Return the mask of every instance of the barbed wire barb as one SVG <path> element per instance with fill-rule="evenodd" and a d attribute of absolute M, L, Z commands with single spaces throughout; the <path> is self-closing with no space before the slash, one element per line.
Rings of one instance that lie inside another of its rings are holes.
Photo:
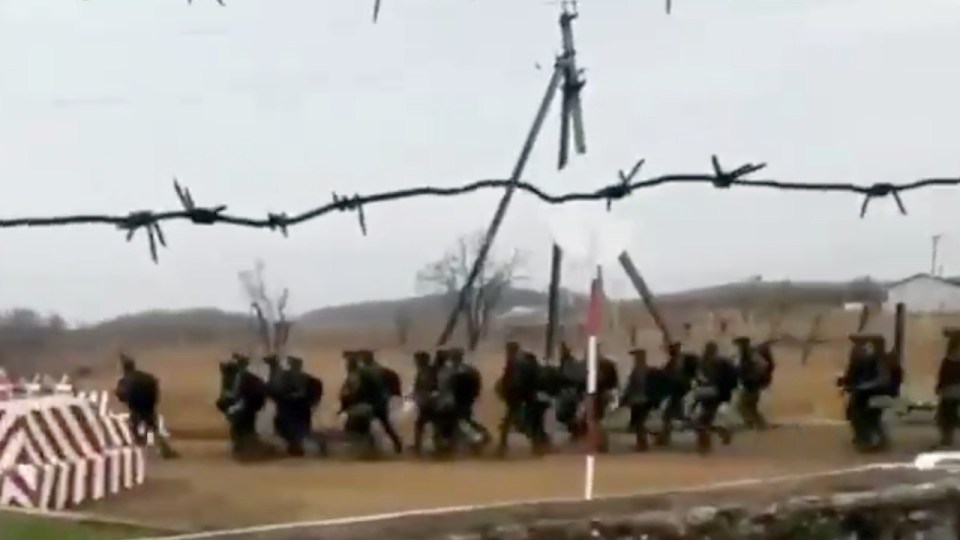
<path fill-rule="evenodd" d="M 195 203 L 189 188 L 183 188 L 179 183 L 176 177 L 174 177 L 174 189 L 183 209 L 187 214 L 189 219 L 195 224 L 202 225 L 211 225 L 217 222 L 223 212 L 228 208 L 227 205 L 220 205 L 213 207 L 198 207 Z"/>
<path fill-rule="evenodd" d="M 715 188 L 725 189 L 729 188 L 735 181 L 745 176 L 766 168 L 766 163 L 756 164 L 747 163 L 730 172 L 726 172 L 719 162 L 719 158 L 715 155 L 711 155 L 711 162 L 714 173 L 714 178 L 713 183 Z"/>
<path fill-rule="evenodd" d="M 266 227 L 273 231 L 279 231 L 283 237 L 289 238 L 288 227 L 291 223 L 291 221 L 286 213 L 282 212 L 283 213 L 268 213 Z"/>
<path fill-rule="evenodd" d="M 359 194 L 355 194 L 351 197 L 341 197 L 335 192 L 332 194 L 333 204 L 339 211 L 349 211 L 354 210 L 358 212 L 358 221 L 363 236 L 367 236 L 367 228 L 364 210 L 363 208 L 364 200 Z"/>
<path fill-rule="evenodd" d="M 896 186 L 886 183 L 875 184 L 868 189 L 861 204 L 860 217 L 863 218 L 867 211 L 869 204 L 872 199 L 892 195 L 897 205 L 899 211 L 901 215 L 907 215 L 906 209 L 898 192 L 899 190 Z"/>
<path fill-rule="evenodd" d="M 639 172 L 646 160 L 641 158 L 634 164 L 629 173 L 625 173 L 622 169 L 618 171 L 619 184 L 612 185 L 606 188 L 607 193 L 606 204 L 606 210 L 611 212 L 612 202 L 616 199 L 622 198 L 630 194 L 630 185 L 633 179 Z"/>
<path fill-rule="evenodd" d="M 142 229 L 146 231 L 151 258 L 155 264 L 159 264 L 158 251 L 158 241 L 161 247 L 167 246 L 164 234 L 158 222 L 158 218 L 153 212 L 144 210 L 132 212 L 121 222 L 116 224 L 118 228 L 126 231 L 125 240 L 130 243 L 137 231 Z"/>

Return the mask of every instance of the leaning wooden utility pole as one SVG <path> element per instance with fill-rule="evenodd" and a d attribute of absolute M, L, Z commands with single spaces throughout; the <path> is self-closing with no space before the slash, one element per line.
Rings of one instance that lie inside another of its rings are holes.
<path fill-rule="evenodd" d="M 564 91 L 562 95 L 560 133 L 558 160 L 558 170 L 562 170 L 566 166 L 569 156 L 570 131 L 572 123 L 574 144 L 578 153 L 582 154 L 586 153 L 586 147 L 580 91 L 585 83 L 581 77 L 582 73 L 576 67 L 572 22 L 577 17 L 576 8 L 576 3 L 566 4 L 560 18 L 564 61 L 562 66 Z M 572 4 L 573 11 L 569 10 Z"/>
<path fill-rule="evenodd" d="M 551 252 L 551 263 L 550 280 L 548 296 L 548 314 L 543 361 L 549 363 L 553 360 L 556 347 L 556 338 L 559 314 L 559 300 L 561 277 L 562 253 L 561 247 L 554 242 Z"/>
<path fill-rule="evenodd" d="M 485 263 L 519 182 L 522 176 L 538 137 L 547 114 L 559 88 L 563 85 L 564 101 L 577 100 L 576 110 L 580 110 L 579 99 L 579 91 L 583 84 L 576 72 L 572 74 L 578 77 L 575 81 L 570 80 L 572 71 L 567 67 L 575 63 L 575 50 L 565 50 L 555 62 L 554 69 L 539 107 L 509 179 L 507 188 L 498 205 L 470 271 L 460 291 L 455 305 L 449 315 L 437 343 L 438 348 L 444 346 L 450 338 L 457 325 L 461 313 L 467 305 L 467 301 L 477 279 Z M 568 12 L 566 6 L 560 18 L 560 25 L 563 32 L 571 34 L 570 43 L 572 48 L 572 30 L 570 24 L 577 14 Z M 567 94 L 575 94 L 574 98 Z"/>
<path fill-rule="evenodd" d="M 619 261 L 632 284 L 644 303 L 647 310 L 653 318 L 656 325 L 660 331 L 663 341 L 664 351 L 668 350 L 673 341 L 670 330 L 656 304 L 654 295 L 648 286 L 628 253 L 624 250 L 619 257 Z"/>
<path fill-rule="evenodd" d="M 937 266 L 938 258 L 940 241 L 944 235 L 942 233 L 938 234 L 933 234 L 931 237 L 931 262 L 930 275 L 934 276 L 938 275 L 938 264 Z"/>
<path fill-rule="evenodd" d="M 901 302 L 896 304 L 895 309 L 894 332 L 893 354 L 894 354 L 898 364 L 902 366 L 904 361 L 905 345 L 906 315 L 906 309 L 905 304 Z"/>

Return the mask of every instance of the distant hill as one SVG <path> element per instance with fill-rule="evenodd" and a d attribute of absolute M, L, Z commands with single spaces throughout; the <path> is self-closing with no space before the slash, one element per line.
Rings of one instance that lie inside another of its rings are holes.
<path fill-rule="evenodd" d="M 822 306 L 839 306 L 847 302 L 878 302 L 884 300 L 886 294 L 882 283 L 862 279 L 844 282 L 821 282 L 761 281 L 732 283 L 658 295 L 658 302 L 666 312 L 709 309 L 760 309 L 777 304 L 814 304 Z M 252 335 L 255 330 L 255 321 L 249 313 L 230 312 L 211 308 L 197 308 L 185 310 L 154 310 L 126 315 L 66 332 L 73 343 L 93 344 L 114 341 L 145 343 L 207 342 Z M 296 320 L 299 329 L 350 329 L 362 327 L 391 328 L 398 314 L 403 312 L 414 321 L 437 321 L 447 315 L 447 299 L 442 295 L 425 295 L 398 299 L 370 301 L 321 308 L 302 313 Z M 544 307 L 547 303 L 546 291 L 523 288 L 514 288 L 507 291 L 495 314 L 499 314 L 519 306 Z M 583 295 L 572 295 L 574 307 L 586 303 Z M 627 303 L 640 308 L 639 301 L 627 299 Z"/>
<path fill-rule="evenodd" d="M 728 308 L 745 309 L 778 303 L 790 305 L 805 304 L 840 306 L 848 302 L 881 302 L 887 298 L 883 283 L 865 279 L 842 282 L 786 281 L 767 282 L 761 281 L 731 283 L 658 295 L 658 301 L 667 311 L 697 309 L 719 309 Z M 374 301 L 321 308 L 304 313 L 299 319 L 299 326 L 314 328 L 346 328 L 362 326 L 388 326 L 392 324 L 397 313 L 404 310 L 416 320 L 431 320 L 446 316 L 446 299 L 440 294 L 391 300 Z M 501 313 L 518 306 L 546 306 L 547 296 L 545 291 L 516 288 L 507 292 L 497 311 Z M 578 297 L 574 302 L 583 302 L 583 297 Z M 628 300 L 631 304 L 640 300 Z"/>
<path fill-rule="evenodd" d="M 208 308 L 183 310 L 154 310 L 126 315 L 91 325 L 67 330 L 56 318 L 45 320 L 22 309 L 0 318 L 0 363 L 9 368 L 24 367 L 36 369 L 49 357 L 58 355 L 57 351 L 73 351 L 106 347 L 165 345 L 180 343 L 220 343 L 231 340 L 249 340 L 255 333 L 255 321 L 251 314 Z M 726 309 L 764 310 L 779 305 L 797 305 L 839 306 L 848 302 L 880 302 L 886 298 L 884 283 L 864 279 L 842 282 L 826 282 L 756 281 L 732 283 L 658 295 L 658 301 L 669 318 L 683 317 L 690 311 Z M 296 321 L 299 330 L 349 330 L 359 328 L 394 328 L 397 315 L 402 313 L 419 324 L 436 325 L 447 315 L 448 299 L 441 295 L 426 295 L 399 299 L 371 301 L 320 308 L 303 313 Z M 516 288 L 507 291 L 495 315 L 520 307 L 545 308 L 548 294 L 540 290 Z M 586 299 L 583 295 L 571 295 L 574 310 L 582 309 Z M 643 310 L 639 300 L 627 299 L 628 309 Z"/>
<path fill-rule="evenodd" d="M 674 307 L 700 306 L 712 308 L 745 308 L 762 303 L 807 304 L 840 306 L 849 302 L 883 302 L 886 298 L 885 283 L 862 278 L 843 282 L 813 281 L 757 281 L 732 283 L 672 293 L 662 295 L 660 299 L 664 304 Z"/>
<path fill-rule="evenodd" d="M 298 319 L 298 326 L 312 328 L 350 328 L 362 326 L 386 327 L 392 325 L 398 313 L 404 312 L 414 320 L 434 320 L 447 315 L 448 298 L 439 294 L 433 294 L 399 299 L 372 301 L 320 308 L 303 313 Z M 512 288 L 505 292 L 497 311 L 502 312 L 518 306 L 547 304 L 547 294 L 543 291 L 521 288 Z"/>
<path fill-rule="evenodd" d="M 195 308 L 183 310 L 153 310 L 125 315 L 92 325 L 77 329 L 72 332 L 75 336 L 93 339 L 109 336 L 123 336 L 124 340 L 139 341 L 161 340 L 166 341 L 193 341 L 232 336 L 255 329 L 255 322 L 251 314 L 229 312 L 213 308 Z"/>
<path fill-rule="evenodd" d="M 729 308 L 746 309 L 776 303 L 839 306 L 847 302 L 880 302 L 886 298 L 882 282 L 860 279 L 843 282 L 782 281 L 768 282 L 760 281 L 731 283 L 658 295 L 658 300 L 665 310 L 684 309 L 718 309 Z M 251 314 L 225 311 L 209 307 L 185 310 L 154 310 L 126 315 L 75 330 L 71 332 L 89 337 L 122 336 L 127 339 L 189 340 L 222 337 L 250 332 L 255 326 Z M 320 329 L 347 329 L 365 326 L 386 327 L 393 325 L 397 314 L 403 311 L 414 320 L 433 320 L 446 316 L 448 303 L 444 296 L 435 294 L 395 299 L 369 301 L 319 308 L 305 312 L 296 319 L 299 328 Z M 547 292 L 525 288 L 513 288 L 506 292 L 497 312 L 501 313 L 518 306 L 546 306 Z M 574 304 L 585 302 L 584 298 L 574 296 Z M 631 303 L 640 301 L 627 299 Z"/>

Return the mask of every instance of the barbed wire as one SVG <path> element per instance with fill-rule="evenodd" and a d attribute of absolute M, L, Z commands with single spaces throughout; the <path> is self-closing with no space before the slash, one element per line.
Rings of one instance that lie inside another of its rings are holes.
<path fill-rule="evenodd" d="M 152 261 L 159 262 L 158 249 L 167 245 L 161 223 L 173 221 L 186 221 L 196 225 L 229 225 L 278 231 L 287 237 L 289 228 L 337 212 L 356 212 L 361 232 L 365 237 L 368 231 L 366 209 L 367 205 L 423 197 L 456 197 L 486 190 L 502 190 L 511 186 L 511 179 L 484 179 L 452 187 L 424 186 L 345 196 L 333 192 L 331 202 L 297 214 L 269 213 L 262 217 L 228 214 L 226 204 L 203 206 L 196 203 L 191 192 L 174 179 L 174 190 L 180 205 L 180 209 L 159 211 L 147 210 L 132 211 L 125 214 L 78 214 L 41 217 L 0 218 L 0 228 L 73 226 L 78 225 L 111 225 L 125 232 L 129 242 L 139 230 L 145 230 Z M 609 211 L 614 202 L 628 197 L 640 190 L 672 184 L 706 184 L 718 189 L 737 187 L 816 192 L 851 193 L 863 196 L 859 217 L 864 218 L 871 200 L 888 196 L 893 197 L 901 214 L 908 215 L 900 193 L 927 187 L 960 186 L 960 178 L 924 178 L 902 183 L 881 182 L 865 185 L 842 182 L 819 183 L 745 178 L 767 167 L 765 163 L 755 164 L 747 163 L 729 171 L 724 169 L 716 156 L 711 156 L 712 173 L 673 174 L 637 179 L 646 160 L 641 159 L 628 171 L 620 170 L 616 182 L 594 190 L 551 193 L 527 181 L 516 181 L 515 188 L 535 197 L 544 203 L 556 205 L 579 202 L 604 202 Z"/>
<path fill-rule="evenodd" d="M 373 8 L 372 21 L 375 25 L 379 20 L 379 16 L 382 6 L 382 0 L 373 0 Z M 562 0 L 562 3 L 576 10 L 578 8 L 578 4 L 577 0 Z M 665 0 L 665 11 L 668 15 L 672 13 L 673 0 Z M 226 7 L 225 0 L 213 0 L 222 7 Z M 194 0 L 187 0 L 188 5 L 192 5 Z"/>

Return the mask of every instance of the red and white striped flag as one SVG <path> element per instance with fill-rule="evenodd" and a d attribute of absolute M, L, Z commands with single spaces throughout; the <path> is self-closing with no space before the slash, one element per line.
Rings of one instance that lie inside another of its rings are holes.
<path fill-rule="evenodd" d="M 601 329 L 604 298 L 603 287 L 602 272 L 598 266 L 596 277 L 591 282 L 591 287 L 587 318 L 587 330 L 588 336 L 598 336 Z"/>
<path fill-rule="evenodd" d="M 600 431 L 596 421 L 598 404 L 597 395 L 597 375 L 598 337 L 601 327 L 603 300 L 602 272 L 598 265 L 596 277 L 591 281 L 590 301 L 588 306 L 587 321 L 588 344 L 587 349 L 587 384 L 586 417 L 589 447 L 586 459 L 584 498 L 591 501 L 593 497 L 593 491 L 595 463 L 595 455 L 600 445 Z"/>

